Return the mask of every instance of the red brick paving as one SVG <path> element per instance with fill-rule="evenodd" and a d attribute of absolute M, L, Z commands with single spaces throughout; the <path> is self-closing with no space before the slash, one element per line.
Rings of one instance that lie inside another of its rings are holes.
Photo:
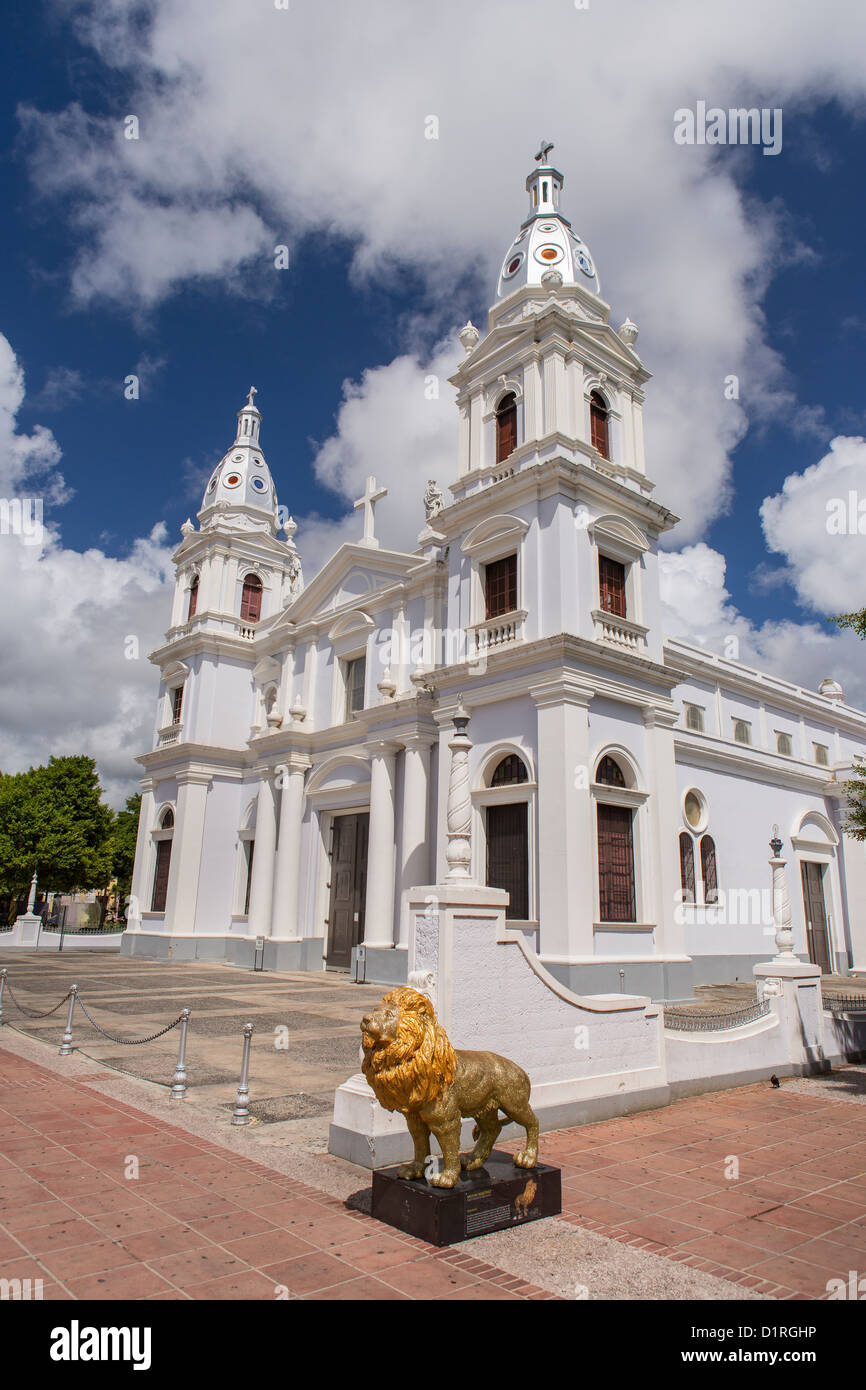
<path fill-rule="evenodd" d="M 664 1109 L 547 1135 L 542 1138 L 543 1158 L 563 1169 L 563 1220 L 779 1298 L 827 1298 L 827 1280 L 847 1276 L 850 1269 L 866 1272 L 866 1107 L 849 1101 L 758 1085 L 679 1101 Z M 730 1156 L 739 1159 L 739 1179 L 724 1176 Z"/>
<path fill-rule="evenodd" d="M 169 1299 L 272 1300 L 281 1288 L 300 1299 L 548 1299 L 554 1296 L 468 1255 L 461 1246 L 440 1250 L 395 1231 L 311 1187 L 210 1142 L 201 1140 L 89 1088 L 85 1080 L 68 1080 L 0 1049 L 0 1270 L 4 1278 L 42 1278 L 44 1299 Z M 139 1160 L 139 1177 L 125 1178 L 124 1170 L 130 1154 Z"/>
<path fill-rule="evenodd" d="M 0 1160 L 0 1260 L 4 1277 L 43 1277 L 45 1298 L 271 1299 L 279 1286 L 303 1299 L 548 1299 L 554 1296 L 479 1260 L 463 1245 L 440 1251 L 346 1208 L 341 1201 L 211 1142 L 201 1140 L 75 1082 L 0 1050 L 2 1153 Z M 543 1157 L 563 1169 L 563 1220 L 763 1293 L 784 1299 L 825 1298 L 827 1280 L 866 1269 L 866 1106 L 760 1085 L 678 1101 L 664 1109 L 544 1135 Z M 139 1178 L 125 1179 L 124 1164 L 131 1153 L 139 1158 Z M 739 1160 L 739 1179 L 724 1176 L 731 1156 Z"/>

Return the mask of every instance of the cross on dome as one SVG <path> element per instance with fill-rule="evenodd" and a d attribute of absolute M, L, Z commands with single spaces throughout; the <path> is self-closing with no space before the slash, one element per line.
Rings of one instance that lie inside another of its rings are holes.
<path fill-rule="evenodd" d="M 253 398 L 257 393 L 257 389 L 254 385 L 249 388 L 248 396 L 246 404 L 248 408 L 256 409 Z"/>
<path fill-rule="evenodd" d="M 358 543 L 374 548 L 379 546 L 379 541 L 375 538 L 374 529 L 374 510 L 376 502 L 387 495 L 388 489 L 384 487 L 379 487 L 375 476 L 371 475 L 367 477 L 364 495 L 354 502 L 354 510 L 364 509 L 364 534 L 362 540 Z"/>
<path fill-rule="evenodd" d="M 554 146 L 552 142 L 542 140 L 539 150 L 534 157 L 535 161 L 541 163 L 547 163 L 547 157 Z"/>

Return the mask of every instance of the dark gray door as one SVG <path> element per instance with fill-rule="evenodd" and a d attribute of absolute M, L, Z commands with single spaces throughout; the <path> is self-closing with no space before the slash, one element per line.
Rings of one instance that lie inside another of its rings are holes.
<path fill-rule="evenodd" d="M 349 968 L 352 947 L 363 941 L 369 823 L 369 815 L 364 813 L 338 816 L 334 818 L 330 878 L 330 898 L 326 963 L 330 968 Z"/>

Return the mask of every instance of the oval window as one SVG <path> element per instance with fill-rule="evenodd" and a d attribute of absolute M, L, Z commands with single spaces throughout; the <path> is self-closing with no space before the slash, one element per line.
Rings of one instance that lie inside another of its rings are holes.
<path fill-rule="evenodd" d="M 227 476 L 224 481 L 224 485 L 228 488 L 234 488 L 240 485 L 242 480 L 240 475 L 236 473 L 232 473 Z"/>

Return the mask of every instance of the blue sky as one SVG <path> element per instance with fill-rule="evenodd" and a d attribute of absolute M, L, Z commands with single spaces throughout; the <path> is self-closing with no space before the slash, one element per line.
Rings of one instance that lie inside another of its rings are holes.
<path fill-rule="evenodd" d="M 353 489 L 371 468 L 391 484 L 391 543 L 413 544 L 415 515 L 401 499 L 400 457 L 434 459 L 443 486 L 455 475 L 456 419 L 445 382 L 457 328 L 469 317 L 483 328 L 501 257 L 524 214 L 523 181 L 540 135 L 550 134 L 566 178 L 563 206 L 592 247 L 615 325 L 628 313 L 640 321 L 639 350 L 651 371 L 646 451 L 658 498 L 685 518 L 678 544 L 705 606 L 685 634 L 712 646 L 730 629 L 744 637 L 743 658 L 778 669 L 806 648 L 833 607 L 862 605 L 863 537 L 851 536 L 835 586 L 819 582 L 841 551 L 822 552 L 823 493 L 805 496 L 833 438 L 864 433 L 863 361 L 866 342 L 862 232 L 864 32 L 857 20 L 834 34 L 837 0 L 824 7 L 822 28 L 806 3 L 733 4 L 727 20 L 750 19 L 748 57 L 716 19 L 674 0 L 658 0 L 668 26 L 634 0 L 600 3 L 583 16 L 542 0 L 554 49 L 482 62 L 491 21 L 526 15 L 521 4 L 480 2 L 475 25 L 455 3 L 441 5 L 435 35 L 418 16 L 372 0 L 359 30 L 357 8 L 336 0 L 329 13 L 295 0 L 289 16 L 194 0 L 148 0 L 136 9 L 118 0 L 42 0 L 6 16 L 6 40 L 14 49 L 2 100 L 1 330 L 26 381 L 14 424 L 21 437 L 50 430 L 70 496 L 45 512 L 57 529 L 53 564 L 94 549 L 142 607 L 184 517 L 194 515 L 208 471 L 231 442 L 234 417 L 251 382 L 258 386 L 265 448 L 281 498 L 302 521 L 298 541 L 318 563 L 343 537 Z M 673 148 L 672 112 L 697 100 L 783 107 L 784 144 L 777 158 L 753 149 Z M 404 397 L 431 367 L 444 377 L 435 423 Z M 141 736 L 147 722 L 149 672 L 138 673 L 125 740 Z M 860 475 L 861 457 L 849 449 L 844 469 L 822 464 L 819 481 L 833 492 Z M 843 639 L 815 655 L 854 670 L 861 653 Z M 117 137 L 127 111 L 142 116 L 139 148 Z M 775 550 L 768 549 L 760 506 L 776 496 Z M 138 573 L 139 549 L 160 520 L 167 530 Z M 430 110 L 441 115 L 441 139 L 424 142 L 421 123 Z M 740 403 L 721 402 L 726 372 L 740 375 Z M 290 244 L 290 269 L 273 270 L 272 246 Z M 138 371 L 142 398 L 124 400 L 123 379 Z M 790 677 L 812 684 L 818 667 L 806 660 Z M 782 56 L 775 41 L 784 16 L 790 45 Z M 164 623 L 159 598 L 145 637 Z M 46 741 L 28 730 L 24 742 L 41 753 Z M 680 51 L 662 42 L 668 31 L 682 34 Z M 805 478 L 792 502 L 785 482 Z M 201 265 L 188 248 L 201 235 Z"/>

